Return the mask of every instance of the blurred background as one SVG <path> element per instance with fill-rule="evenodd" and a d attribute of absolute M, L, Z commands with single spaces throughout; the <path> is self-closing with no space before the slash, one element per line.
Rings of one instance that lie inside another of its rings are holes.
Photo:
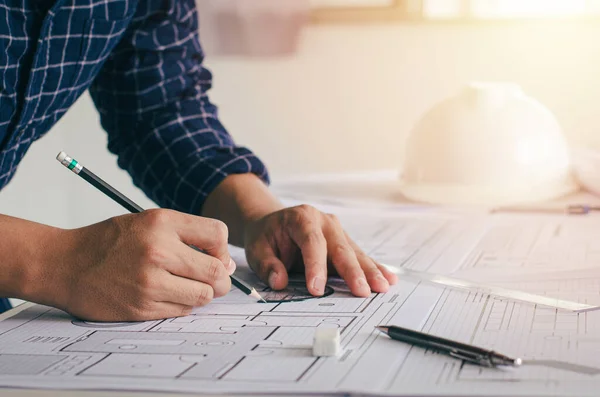
<path fill-rule="evenodd" d="M 407 136 L 419 117 L 434 103 L 458 91 L 466 83 L 474 80 L 515 82 L 555 114 L 570 144 L 600 148 L 600 11 L 599 0 L 261 0 L 199 0 L 201 39 L 207 46 L 206 66 L 214 73 L 214 87 L 210 96 L 220 109 L 221 119 L 238 143 L 254 150 L 268 165 L 275 182 L 310 173 L 341 173 L 387 169 L 398 170 Z M 62 149 L 146 208 L 154 205 L 132 185 L 130 177 L 116 166 L 116 158 L 106 150 L 106 138 L 91 100 L 86 93 L 49 134 L 33 145 L 12 182 L 0 195 L 0 212 L 62 227 L 77 227 L 125 212 L 60 165 L 54 158 Z"/>

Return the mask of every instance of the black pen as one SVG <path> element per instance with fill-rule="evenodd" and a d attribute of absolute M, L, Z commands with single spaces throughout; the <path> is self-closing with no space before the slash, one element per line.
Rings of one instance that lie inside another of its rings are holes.
<path fill-rule="evenodd" d="M 387 335 L 392 339 L 404 342 L 445 354 L 458 359 L 471 363 L 486 367 L 507 366 L 519 367 L 523 363 L 520 358 L 513 359 L 490 350 L 483 349 L 478 347 L 450 340 L 424 333 L 395 326 L 377 326 L 376 328 Z"/>
<path fill-rule="evenodd" d="M 515 206 L 499 207 L 491 209 L 491 213 L 542 213 L 555 214 L 578 215 L 587 215 L 594 211 L 600 211 L 600 206 L 589 205 L 585 204 L 578 204 L 576 205 L 569 205 L 565 207 L 559 206 Z"/>
<path fill-rule="evenodd" d="M 132 213 L 139 213 L 145 210 L 89 170 L 84 167 L 74 159 L 70 157 L 64 152 L 60 152 L 56 158 L 59 162 L 102 192 L 109 197 Z M 231 283 L 246 294 L 251 296 L 267 304 L 267 302 L 254 288 L 247 285 L 244 282 L 233 275 L 230 275 Z M 200 251 L 197 247 L 191 246 L 194 249 Z"/>

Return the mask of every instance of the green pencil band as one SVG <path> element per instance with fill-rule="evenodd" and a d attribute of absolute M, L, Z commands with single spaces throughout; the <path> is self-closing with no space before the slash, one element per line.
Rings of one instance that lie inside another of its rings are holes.
<path fill-rule="evenodd" d="M 79 174 L 82 170 L 83 166 L 80 164 L 74 159 L 70 157 L 64 152 L 60 152 L 57 156 L 57 160 L 70 170 L 72 170 L 75 174 Z"/>

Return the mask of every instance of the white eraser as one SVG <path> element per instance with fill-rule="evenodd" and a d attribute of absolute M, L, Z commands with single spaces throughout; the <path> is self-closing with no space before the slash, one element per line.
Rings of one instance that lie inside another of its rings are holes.
<path fill-rule="evenodd" d="M 67 154 L 66 153 L 61 151 L 57 156 L 58 157 L 56 157 L 59 162 L 62 162 L 67 156 Z"/>
<path fill-rule="evenodd" d="M 340 333 L 338 328 L 317 328 L 314 336 L 313 343 L 313 355 L 318 357 L 325 356 L 338 356 L 341 352 Z"/>

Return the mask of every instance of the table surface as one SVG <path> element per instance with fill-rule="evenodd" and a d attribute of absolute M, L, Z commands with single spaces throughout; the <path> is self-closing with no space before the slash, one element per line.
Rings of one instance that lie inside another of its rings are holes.
<path fill-rule="evenodd" d="M 335 200 L 370 204 L 375 205 L 379 203 L 394 204 L 405 204 L 409 202 L 401 193 L 397 178 L 398 172 L 394 170 L 377 171 L 342 174 L 328 174 L 279 178 L 274 178 L 273 191 L 281 197 L 310 201 L 324 199 L 330 201 Z M 140 397 L 144 396 L 159 397 L 179 397 L 191 394 L 171 393 L 162 393 L 94 391 L 35 390 L 23 389 L 6 389 L 0 389 L 1 396 L 12 397 L 73 397 L 77 396 L 92 397 Z M 570 204 L 600 204 L 600 198 L 585 192 L 578 192 L 547 204 L 554 206 L 560 206 Z M 0 321 L 10 317 L 32 305 L 29 303 L 25 303 L 1 315 Z M 203 397 L 209 397 L 217 395 L 202 394 Z"/>

